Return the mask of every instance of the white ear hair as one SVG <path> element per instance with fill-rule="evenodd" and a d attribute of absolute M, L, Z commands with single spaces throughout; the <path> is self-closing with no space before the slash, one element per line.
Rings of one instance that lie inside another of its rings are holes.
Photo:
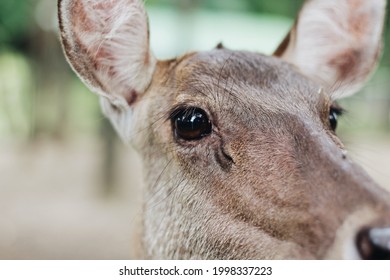
<path fill-rule="evenodd" d="M 135 102 L 139 95 L 145 91 L 151 82 L 156 65 L 156 61 L 149 48 L 149 33 L 147 16 L 141 0 L 60 0 L 58 7 L 61 37 L 65 53 L 71 65 L 85 83 L 89 86 L 91 90 L 105 97 L 114 105 L 118 107 L 127 108 Z"/>
<path fill-rule="evenodd" d="M 375 68 L 381 49 L 381 42 L 386 6 L 386 0 L 308 0 L 301 11 L 294 27 L 286 39 L 274 54 L 297 66 L 304 74 L 320 83 L 335 98 L 347 96 L 358 91 Z"/>

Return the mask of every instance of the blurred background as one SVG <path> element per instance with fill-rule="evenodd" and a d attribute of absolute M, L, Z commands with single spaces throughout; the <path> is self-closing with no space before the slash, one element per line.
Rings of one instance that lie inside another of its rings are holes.
<path fill-rule="evenodd" d="M 142 183 L 138 155 L 129 147 L 124 147 L 100 112 L 97 98 L 84 87 L 70 69 L 65 60 L 58 38 L 55 0 L 1 0 L 0 5 L 0 259 L 127 259 L 137 257 L 134 253 L 137 245 L 132 240 L 139 219 Z M 212 49 L 221 41 L 228 48 L 258 51 L 270 54 L 287 33 L 302 2 L 297 0 L 148 0 L 146 4 L 150 17 L 152 49 L 158 58 L 169 58 L 188 51 Z M 390 48 L 385 46 L 380 67 L 368 84 L 359 94 L 341 102 L 348 112 L 342 120 L 338 133 L 346 144 L 352 156 L 382 185 L 390 187 Z M 388 20 L 385 35 L 386 46 L 390 46 L 390 25 Z"/>

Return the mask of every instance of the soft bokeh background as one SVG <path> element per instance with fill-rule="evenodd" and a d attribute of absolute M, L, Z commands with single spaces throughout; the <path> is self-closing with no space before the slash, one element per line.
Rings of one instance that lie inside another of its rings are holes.
<path fill-rule="evenodd" d="M 131 239 L 140 215 L 142 179 L 137 154 L 130 148 L 122 145 L 100 112 L 97 98 L 84 87 L 71 71 L 65 61 L 58 39 L 55 0 L 1 0 L 0 5 L 0 259 L 123 259 L 134 258 L 135 246 Z M 212 49 L 218 42 L 223 42 L 226 47 L 271 53 L 287 32 L 302 1 L 298 0 L 147 0 L 147 7 L 150 15 L 152 47 L 158 58 L 168 58 L 187 51 Z M 342 102 L 349 112 L 342 120 L 339 133 L 355 159 L 384 186 L 390 186 L 390 52 L 386 46 L 381 65 L 374 77 L 360 93 Z M 386 42 L 390 47 L 390 25 L 387 21 Z"/>

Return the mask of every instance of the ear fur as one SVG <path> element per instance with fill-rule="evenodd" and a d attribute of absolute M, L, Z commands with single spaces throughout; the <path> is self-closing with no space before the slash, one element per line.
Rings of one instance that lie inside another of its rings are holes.
<path fill-rule="evenodd" d="M 358 91 L 375 68 L 381 49 L 381 42 L 386 6 L 386 0 L 307 0 L 293 28 L 274 54 L 291 63 L 296 65 L 304 74 L 320 83 L 334 98 L 338 98 L 350 95 Z"/>
<path fill-rule="evenodd" d="M 75 71 L 91 90 L 106 98 L 117 107 L 127 108 L 134 103 L 140 94 L 144 93 L 151 81 L 156 65 L 156 60 L 149 50 L 149 36 L 148 19 L 141 0 L 59 0 L 58 5 L 59 22 L 63 47 L 69 62 Z"/>

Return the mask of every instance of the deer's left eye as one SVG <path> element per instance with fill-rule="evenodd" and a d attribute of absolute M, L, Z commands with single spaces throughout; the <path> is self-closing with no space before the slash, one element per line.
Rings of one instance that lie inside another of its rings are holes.
<path fill-rule="evenodd" d="M 329 124 L 332 131 L 336 131 L 338 124 L 338 119 L 343 113 L 343 109 L 339 107 L 333 106 L 330 108 L 329 115 Z"/>
<path fill-rule="evenodd" d="M 184 140 L 189 141 L 199 140 L 204 137 L 209 135 L 212 131 L 212 125 L 206 112 L 199 108 L 187 108 L 183 109 L 179 109 L 175 111 L 171 118 L 172 124 L 174 130 L 175 136 Z"/>

